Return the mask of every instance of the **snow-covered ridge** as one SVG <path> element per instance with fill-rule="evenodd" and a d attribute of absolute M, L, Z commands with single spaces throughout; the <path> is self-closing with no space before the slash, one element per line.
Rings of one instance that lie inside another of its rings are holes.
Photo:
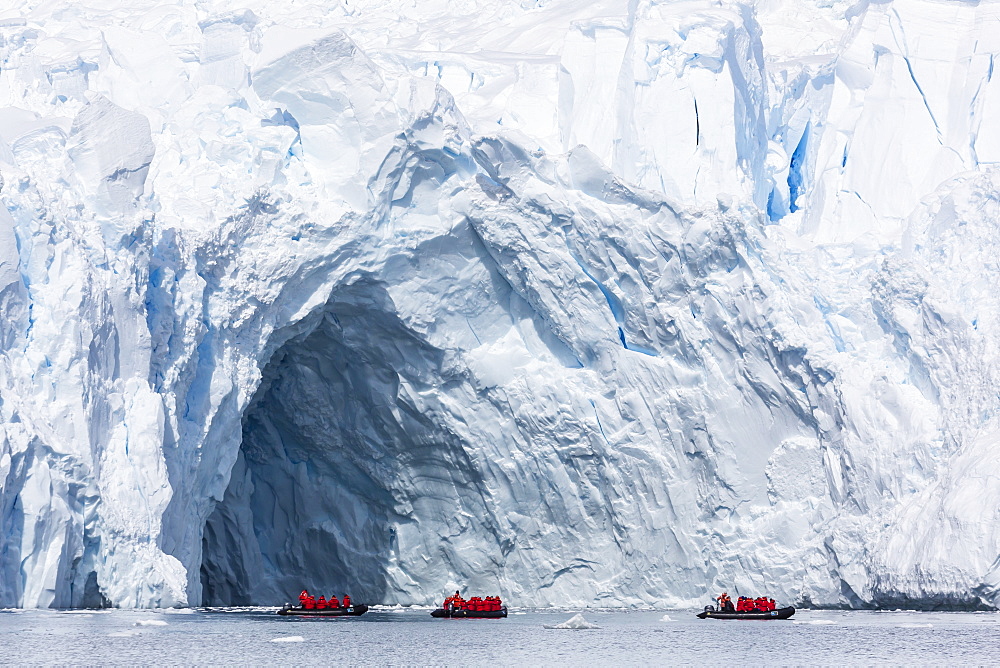
<path fill-rule="evenodd" d="M 996 605 L 1000 599 L 1000 471 L 997 466 L 997 246 L 1000 83 L 993 81 L 1000 5 L 945 2 L 542 2 L 180 3 L 122 0 L 99 7 L 22 4 L 0 10 L 0 542 L 0 606 L 277 605 L 304 587 L 386 604 L 426 604 L 458 586 L 502 596 L 517 605 L 685 605 L 718 588 L 822 605 Z"/>

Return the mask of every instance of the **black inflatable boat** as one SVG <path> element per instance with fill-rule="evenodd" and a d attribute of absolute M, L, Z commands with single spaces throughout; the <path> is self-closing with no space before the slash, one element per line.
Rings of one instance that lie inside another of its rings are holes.
<path fill-rule="evenodd" d="M 720 612 L 716 610 L 714 606 L 706 606 L 705 610 L 697 615 L 698 618 L 705 619 L 709 618 L 731 620 L 763 620 L 786 619 L 790 618 L 795 612 L 795 608 L 791 606 L 770 611 L 726 612 Z"/>
<path fill-rule="evenodd" d="M 432 617 L 439 618 L 479 618 L 494 619 L 507 618 L 507 607 L 503 607 L 499 610 L 489 611 L 478 611 L 459 609 L 451 610 L 443 608 L 436 609 L 430 613 Z"/>
<path fill-rule="evenodd" d="M 277 615 L 290 616 L 327 617 L 359 616 L 365 614 L 369 609 L 367 605 L 354 605 L 347 607 L 316 609 L 307 609 L 300 606 L 293 606 L 288 605 L 277 611 Z"/>

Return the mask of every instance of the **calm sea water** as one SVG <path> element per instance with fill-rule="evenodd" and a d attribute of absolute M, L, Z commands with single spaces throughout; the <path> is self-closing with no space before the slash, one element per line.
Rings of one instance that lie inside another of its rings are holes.
<path fill-rule="evenodd" d="M 277 617 L 271 610 L 258 608 L 220 611 L 0 611 L 0 664 L 303 664 L 563 665 L 736 663 L 763 664 L 930 664 L 944 661 L 1000 666 L 1000 613 L 843 612 L 800 611 L 789 621 L 744 622 L 695 619 L 693 611 L 582 611 L 586 619 L 602 628 L 585 630 L 559 630 L 543 628 L 566 620 L 578 611 L 517 611 L 506 620 L 436 620 L 425 610 L 376 610 L 358 618 L 302 619 Z"/>

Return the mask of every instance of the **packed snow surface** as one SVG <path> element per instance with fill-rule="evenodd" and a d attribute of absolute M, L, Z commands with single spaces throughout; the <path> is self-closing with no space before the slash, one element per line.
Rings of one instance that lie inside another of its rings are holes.
<path fill-rule="evenodd" d="M 999 3 L 933 0 L 579 1 L 572 0 L 110 1 L 82 3 L 15 0 L 0 12 L 0 606 L 281 605 L 303 588 L 369 603 L 428 605 L 454 589 L 499 594 L 516 605 L 702 605 L 717 592 L 772 596 L 781 603 L 859 606 L 995 606 L 1000 604 L 1000 308 L 1000 128 Z"/>

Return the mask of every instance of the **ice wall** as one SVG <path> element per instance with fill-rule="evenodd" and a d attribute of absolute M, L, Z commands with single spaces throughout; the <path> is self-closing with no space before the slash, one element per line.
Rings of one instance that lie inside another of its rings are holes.
<path fill-rule="evenodd" d="M 989 123 L 1000 101 L 992 67 L 1000 46 L 998 5 L 948 2 L 507 2 L 174 4 L 121 0 L 101 8 L 22 5 L 0 11 L 0 561 L 0 605 L 40 606 L 280 603 L 305 586 L 387 603 L 426 603 L 461 585 L 529 605 L 693 605 L 717 588 L 821 605 L 995 606 L 1000 598 L 998 566 L 996 232 L 1000 130 Z"/>

